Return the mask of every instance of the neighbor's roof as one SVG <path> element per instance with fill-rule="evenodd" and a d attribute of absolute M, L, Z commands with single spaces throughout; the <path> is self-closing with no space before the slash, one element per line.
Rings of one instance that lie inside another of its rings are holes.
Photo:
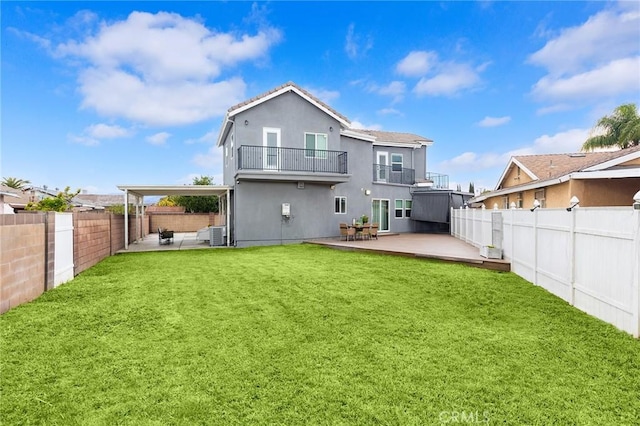
<path fill-rule="evenodd" d="M 633 153 L 640 152 L 640 146 L 638 146 L 616 151 L 563 154 L 551 154 L 535 155 L 515 156 L 514 159 L 518 161 L 534 174 L 538 180 L 543 180 L 557 178 L 575 172 L 582 171 L 593 166 L 613 160 Z"/>
<path fill-rule="evenodd" d="M 98 206 L 107 207 L 115 205 L 119 205 L 123 204 L 123 196 L 120 194 L 85 194 L 81 193 L 75 197 L 74 196 L 74 200 L 85 204 L 89 203 Z"/>
<path fill-rule="evenodd" d="M 636 146 L 616 151 L 558 154 L 527 155 L 512 157 L 499 180 L 495 190 L 481 195 L 471 200 L 475 202 L 479 202 L 491 197 L 508 194 L 520 191 L 554 185 L 572 179 L 640 177 L 640 166 L 623 167 L 619 165 L 625 162 L 640 158 L 640 145 Z M 520 167 L 532 178 L 532 182 L 502 188 L 501 186 L 510 169 L 515 166 Z"/>
<path fill-rule="evenodd" d="M 140 196 L 157 196 L 180 195 L 205 196 L 226 194 L 231 188 L 229 186 L 219 185 L 117 185 L 118 189 Z"/>

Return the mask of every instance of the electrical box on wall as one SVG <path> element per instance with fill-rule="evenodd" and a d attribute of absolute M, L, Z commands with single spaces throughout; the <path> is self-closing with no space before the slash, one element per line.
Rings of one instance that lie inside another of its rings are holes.
<path fill-rule="evenodd" d="M 288 203 L 283 203 L 282 206 L 282 216 L 287 217 L 287 218 L 290 217 L 290 204 Z"/>

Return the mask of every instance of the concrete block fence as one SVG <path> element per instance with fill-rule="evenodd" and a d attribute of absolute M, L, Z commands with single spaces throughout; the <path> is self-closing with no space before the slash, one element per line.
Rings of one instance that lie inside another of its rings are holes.
<path fill-rule="evenodd" d="M 0 215 L 0 314 L 14 307 L 37 298 L 45 291 L 52 289 L 109 256 L 124 248 L 124 216 L 110 213 L 96 212 L 55 213 L 50 212 L 28 212 L 11 215 Z M 136 217 L 129 218 L 130 242 L 149 233 L 149 216 L 144 216 L 136 223 Z"/>

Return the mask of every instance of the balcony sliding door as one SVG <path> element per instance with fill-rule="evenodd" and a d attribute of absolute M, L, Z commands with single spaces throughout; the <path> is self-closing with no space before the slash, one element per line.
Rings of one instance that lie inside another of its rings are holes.
<path fill-rule="evenodd" d="M 376 180 L 379 182 L 387 182 L 387 178 L 388 154 L 387 152 L 379 151 L 377 153 Z"/>
<path fill-rule="evenodd" d="M 281 133 L 279 128 L 263 128 L 263 144 L 264 148 L 263 153 L 263 168 L 266 170 L 279 170 L 279 149 L 281 142 Z"/>

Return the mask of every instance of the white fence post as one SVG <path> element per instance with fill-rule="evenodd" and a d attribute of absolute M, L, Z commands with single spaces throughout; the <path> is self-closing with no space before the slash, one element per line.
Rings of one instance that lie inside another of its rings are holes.
<path fill-rule="evenodd" d="M 569 233 L 569 304 L 574 306 L 575 302 L 575 270 L 576 258 L 575 241 L 575 237 L 576 217 L 577 211 L 575 208 L 571 210 L 571 217 Z"/>
<path fill-rule="evenodd" d="M 640 190 L 634 196 L 633 212 L 634 244 L 634 253 L 633 260 L 635 263 L 633 266 L 633 272 L 632 301 L 633 321 L 632 326 L 635 330 L 632 333 L 635 338 L 640 338 Z"/>
<path fill-rule="evenodd" d="M 74 252 L 73 223 L 73 218 L 72 213 L 55 213 L 55 233 L 54 272 L 54 287 L 71 280 L 74 276 L 74 269 L 73 256 Z"/>

